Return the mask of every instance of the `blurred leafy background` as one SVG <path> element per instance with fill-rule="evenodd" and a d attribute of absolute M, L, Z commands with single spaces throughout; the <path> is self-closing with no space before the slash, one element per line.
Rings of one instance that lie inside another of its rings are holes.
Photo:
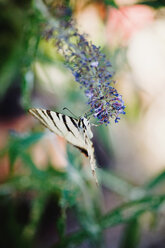
<path fill-rule="evenodd" d="M 101 187 L 97 188 L 92 178 L 88 162 L 81 154 L 62 139 L 44 130 L 26 111 L 31 107 L 41 107 L 61 111 L 66 106 L 78 116 L 86 111 L 86 100 L 82 92 L 76 84 L 71 74 L 65 67 L 63 58 L 57 53 L 56 48 L 46 42 L 42 37 L 42 28 L 45 18 L 43 13 L 42 4 L 50 10 L 57 1 L 37 1 L 0 0 L 0 26 L 1 30 L 0 49 L 0 218 L 0 247 L 4 248 L 27 247 L 92 247 L 135 248 L 164 247 L 165 239 L 164 231 L 165 215 L 164 207 L 165 197 L 165 145 L 165 74 L 164 70 L 165 62 L 165 10 L 164 1 L 138 1 L 130 0 L 78 1 L 68 0 L 59 2 L 72 9 L 72 16 L 76 19 L 79 29 L 83 32 L 87 33 L 94 44 L 100 45 L 112 63 L 116 73 L 117 87 L 124 97 L 127 115 L 119 123 L 108 126 L 101 126 L 94 129 L 94 145 L 98 166 L 97 170 Z"/>

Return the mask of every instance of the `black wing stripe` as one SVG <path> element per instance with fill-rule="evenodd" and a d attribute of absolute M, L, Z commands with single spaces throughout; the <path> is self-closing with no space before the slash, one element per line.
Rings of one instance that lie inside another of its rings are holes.
<path fill-rule="evenodd" d="M 81 125 L 81 120 L 79 118 L 78 122 L 78 126 L 80 129 Z"/>
<path fill-rule="evenodd" d="M 45 112 L 45 110 L 41 110 L 43 114 L 47 117 L 47 116 Z"/>
<path fill-rule="evenodd" d="M 55 122 L 51 114 L 51 111 L 50 110 L 46 110 L 46 112 L 49 117 L 52 121 L 54 125 L 60 132 L 61 134 L 62 132 L 58 127 Z M 46 114 L 45 113 L 45 115 L 46 115 Z"/>
<path fill-rule="evenodd" d="M 72 117 L 69 117 L 74 126 L 78 129 L 78 126 L 75 121 Z"/>
<path fill-rule="evenodd" d="M 87 157 L 88 157 L 88 151 L 85 149 L 78 146 L 74 146 L 76 145 L 73 146 L 77 148 Z"/>
<path fill-rule="evenodd" d="M 66 116 L 62 114 L 63 124 L 64 122 L 65 126 L 69 132 L 70 132 L 75 136 L 71 129 L 69 127 L 66 120 Z"/>
<path fill-rule="evenodd" d="M 78 127 L 81 128 L 86 129 L 86 127 L 84 123 L 84 119 L 82 118 L 81 117 L 78 121 Z"/>
<path fill-rule="evenodd" d="M 59 113 L 57 112 L 55 112 L 58 118 L 59 120 L 60 118 Z"/>
<path fill-rule="evenodd" d="M 37 109 L 32 109 L 32 113 L 35 113 L 33 114 L 36 118 L 37 115 L 46 127 L 47 127 L 47 125 L 43 117 L 42 117 Z M 35 115 L 36 113 L 36 117 Z"/>
<path fill-rule="evenodd" d="M 84 123 L 84 119 L 81 119 L 82 125 L 83 128 L 86 129 L 86 127 Z"/>

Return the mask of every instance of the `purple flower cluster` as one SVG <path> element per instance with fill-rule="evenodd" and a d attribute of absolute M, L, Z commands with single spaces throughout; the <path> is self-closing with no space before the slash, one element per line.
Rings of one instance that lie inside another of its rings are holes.
<path fill-rule="evenodd" d="M 103 124 L 103 123 L 110 124 L 110 119 L 114 119 L 116 123 L 120 120 L 119 114 L 125 114 L 125 108 L 124 103 L 121 96 L 113 86 L 115 82 L 112 78 L 114 73 L 113 74 L 111 63 L 107 60 L 105 54 L 101 53 L 100 47 L 97 47 L 87 40 L 86 37 L 78 32 L 73 21 L 60 21 L 58 27 L 52 29 L 47 30 L 45 34 L 46 39 L 52 39 L 55 44 L 65 58 L 67 66 L 72 72 L 76 80 L 84 90 L 85 94 L 88 99 L 88 104 L 90 107 L 90 113 L 87 113 L 87 115 L 93 115 L 97 120 L 97 122 Z"/>

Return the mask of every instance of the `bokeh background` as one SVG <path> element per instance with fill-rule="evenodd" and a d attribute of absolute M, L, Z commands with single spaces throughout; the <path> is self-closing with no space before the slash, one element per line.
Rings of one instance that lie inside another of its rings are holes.
<path fill-rule="evenodd" d="M 97 189 L 90 173 L 89 161 L 71 146 L 66 144 L 65 140 L 52 134 L 46 130 L 26 112 L 31 107 L 39 107 L 69 114 L 62 109 L 67 106 L 76 116 L 82 115 L 87 109 L 85 96 L 71 74 L 64 65 L 64 59 L 51 44 L 44 40 L 41 34 L 44 20 L 42 7 L 49 9 L 53 8 L 57 1 L 0 1 L 0 27 L 1 31 L 0 46 L 0 215 L 0 247 L 6 248 L 11 247 L 83 247 L 132 248 L 136 247 L 145 248 L 163 248 L 165 243 L 165 210 L 163 206 L 165 185 L 165 7 L 163 1 L 135 1 L 131 0 L 77 1 L 61 1 L 61 3 L 72 9 L 72 17 L 76 19 L 77 25 L 80 32 L 88 34 L 88 39 L 101 48 L 111 62 L 115 71 L 116 87 L 123 97 L 126 107 L 126 116 L 122 117 L 118 124 L 113 123 L 108 126 L 93 127 L 95 152 L 98 165 L 98 174 L 101 188 Z M 109 228 L 102 232 L 101 216 L 109 212 L 105 226 Z M 125 211 L 125 202 L 129 207 L 122 215 L 120 220 L 113 220 L 121 214 L 112 211 L 118 207 L 120 211 Z M 144 199 L 145 204 L 139 209 L 132 206 L 139 206 Z M 85 232 L 74 236 L 80 228 Z M 72 238 L 67 238 L 70 233 Z M 146 210 L 157 210 L 152 212 Z"/>

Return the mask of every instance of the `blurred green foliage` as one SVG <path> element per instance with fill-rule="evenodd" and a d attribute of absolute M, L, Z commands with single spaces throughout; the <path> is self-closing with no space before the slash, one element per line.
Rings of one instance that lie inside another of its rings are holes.
<path fill-rule="evenodd" d="M 31 150 L 35 144 L 43 138 L 43 133 L 39 133 L 33 132 L 28 134 L 22 133 L 11 132 L 6 145 L 0 152 L 0 159 L 7 157 L 10 165 L 10 172 L 8 176 L 0 185 L 0 247 L 24 248 L 35 247 L 77 247 L 85 242 L 88 242 L 89 247 L 104 247 L 103 231 L 108 228 L 121 224 L 127 224 L 123 234 L 120 246 L 121 248 L 138 247 L 141 225 L 140 216 L 146 212 L 150 212 L 157 215 L 165 202 L 165 194 L 161 194 L 160 187 L 165 184 L 165 173 L 164 171 L 148 182 L 140 186 L 136 186 L 120 177 L 109 170 L 97 169 L 100 183 L 100 187 L 96 188 L 89 175 L 88 171 L 83 171 L 81 161 L 77 159 L 77 153 L 67 148 L 68 165 L 66 171 L 60 171 L 53 168 L 51 164 L 47 164 L 46 169 L 40 170 L 33 161 Z M 35 61 L 49 62 L 58 63 L 58 56 L 54 62 L 48 51 L 44 53 L 43 49 L 44 45 L 40 43 L 41 35 L 41 28 L 44 18 L 34 2 L 35 1 L 0 1 L 0 26 L 1 30 L 0 49 L 0 97 L 3 98 L 8 89 L 12 84 L 15 78 L 20 77 L 21 98 L 24 108 L 28 108 L 31 104 L 31 92 L 34 86 L 35 73 L 33 68 Z M 101 190 L 101 185 L 109 191 L 114 193 L 120 196 L 121 205 L 105 214 L 102 209 L 103 197 Z M 106 134 L 106 127 L 101 127 L 98 134 L 107 151 L 111 151 L 111 146 Z M 164 5 L 163 1 L 146 1 L 144 4 L 154 7 L 160 7 Z M 43 242 L 42 235 L 47 232 L 52 233 L 45 243 Z M 73 221 L 69 222 L 69 216 L 73 217 L 74 227 L 71 232 L 68 227 Z M 115 1 L 109 1 L 105 0 L 104 3 L 113 6 L 117 7 Z M 21 169 L 17 171 L 15 167 L 17 161 L 20 161 Z M 52 220 L 53 226 L 50 231 L 48 220 Z M 71 92 L 66 100 L 73 99 L 73 92 Z M 65 1 L 66 4 L 70 5 L 70 1 Z M 54 208 L 50 211 L 49 209 L 50 205 Z"/>
<path fill-rule="evenodd" d="M 0 10 L 1 8 L 0 17 L 1 36 L 0 45 L 0 73 L 1 77 L 0 86 L 0 96 L 2 97 L 9 86 L 17 75 L 23 75 L 29 70 L 31 65 L 35 59 L 37 48 L 40 37 L 40 27 L 41 17 L 40 13 L 35 10 L 32 6 L 32 1 L 24 1 L 20 3 L 20 1 L 5 1 L 0 3 Z"/>
<path fill-rule="evenodd" d="M 126 245 L 120 247 L 138 247 L 127 245 L 131 242 L 138 243 L 137 239 L 139 231 L 138 224 L 139 226 L 138 217 L 143 213 L 148 211 L 155 212 L 159 210 L 161 206 L 165 201 L 165 195 L 156 194 L 152 192 L 161 183 L 165 183 L 165 172 L 162 173 L 143 186 L 136 187 L 119 177 L 113 173 L 99 169 L 98 172 L 100 179 L 100 183 L 109 189 L 124 197 L 127 202 L 104 215 L 101 210 L 100 206 L 101 192 L 96 188 L 95 184 L 91 183 L 88 173 L 84 173 L 74 162 L 75 158 L 74 154 L 68 150 L 68 166 L 66 172 L 61 172 L 54 169 L 49 164 L 45 170 L 41 170 L 37 168 L 32 159 L 30 153 L 29 148 L 43 137 L 43 133 L 36 133 L 25 135 L 12 133 L 10 137 L 9 142 L 5 148 L 2 156 L 8 154 L 11 166 L 11 172 L 6 180 L 0 187 L 0 205 L 3 210 L 5 218 L 5 224 L 0 226 L 4 235 L 0 241 L 6 248 L 12 243 L 12 247 L 31 247 L 35 240 L 38 229 L 41 223 L 44 212 L 50 196 L 57 200 L 54 211 L 59 208 L 59 215 L 56 220 L 54 230 L 59 238 L 59 240 L 53 247 L 75 247 L 87 240 L 92 244 L 99 244 L 102 236 L 101 234 L 104 229 L 123 223 L 130 222 L 131 226 L 126 229 L 125 235 L 131 232 L 132 241 L 125 237 L 123 244 L 126 243 Z M 66 233 L 66 222 L 67 218 L 66 214 L 68 209 L 72 209 L 76 216 L 79 230 L 70 234 Z M 24 170 L 23 174 L 17 173 L 13 173 L 13 169 L 16 159 L 21 159 Z M 19 205 L 24 204 L 26 208 L 22 210 L 22 217 L 19 217 Z M 3 238 L 8 235 L 8 239 Z M 103 247 L 101 245 L 96 247 Z"/>
<path fill-rule="evenodd" d="M 165 5 L 164 0 L 155 0 L 149 1 L 151 0 L 147 0 L 145 1 L 141 1 L 138 3 L 152 7 L 157 9 L 158 8 L 164 7 Z"/>

